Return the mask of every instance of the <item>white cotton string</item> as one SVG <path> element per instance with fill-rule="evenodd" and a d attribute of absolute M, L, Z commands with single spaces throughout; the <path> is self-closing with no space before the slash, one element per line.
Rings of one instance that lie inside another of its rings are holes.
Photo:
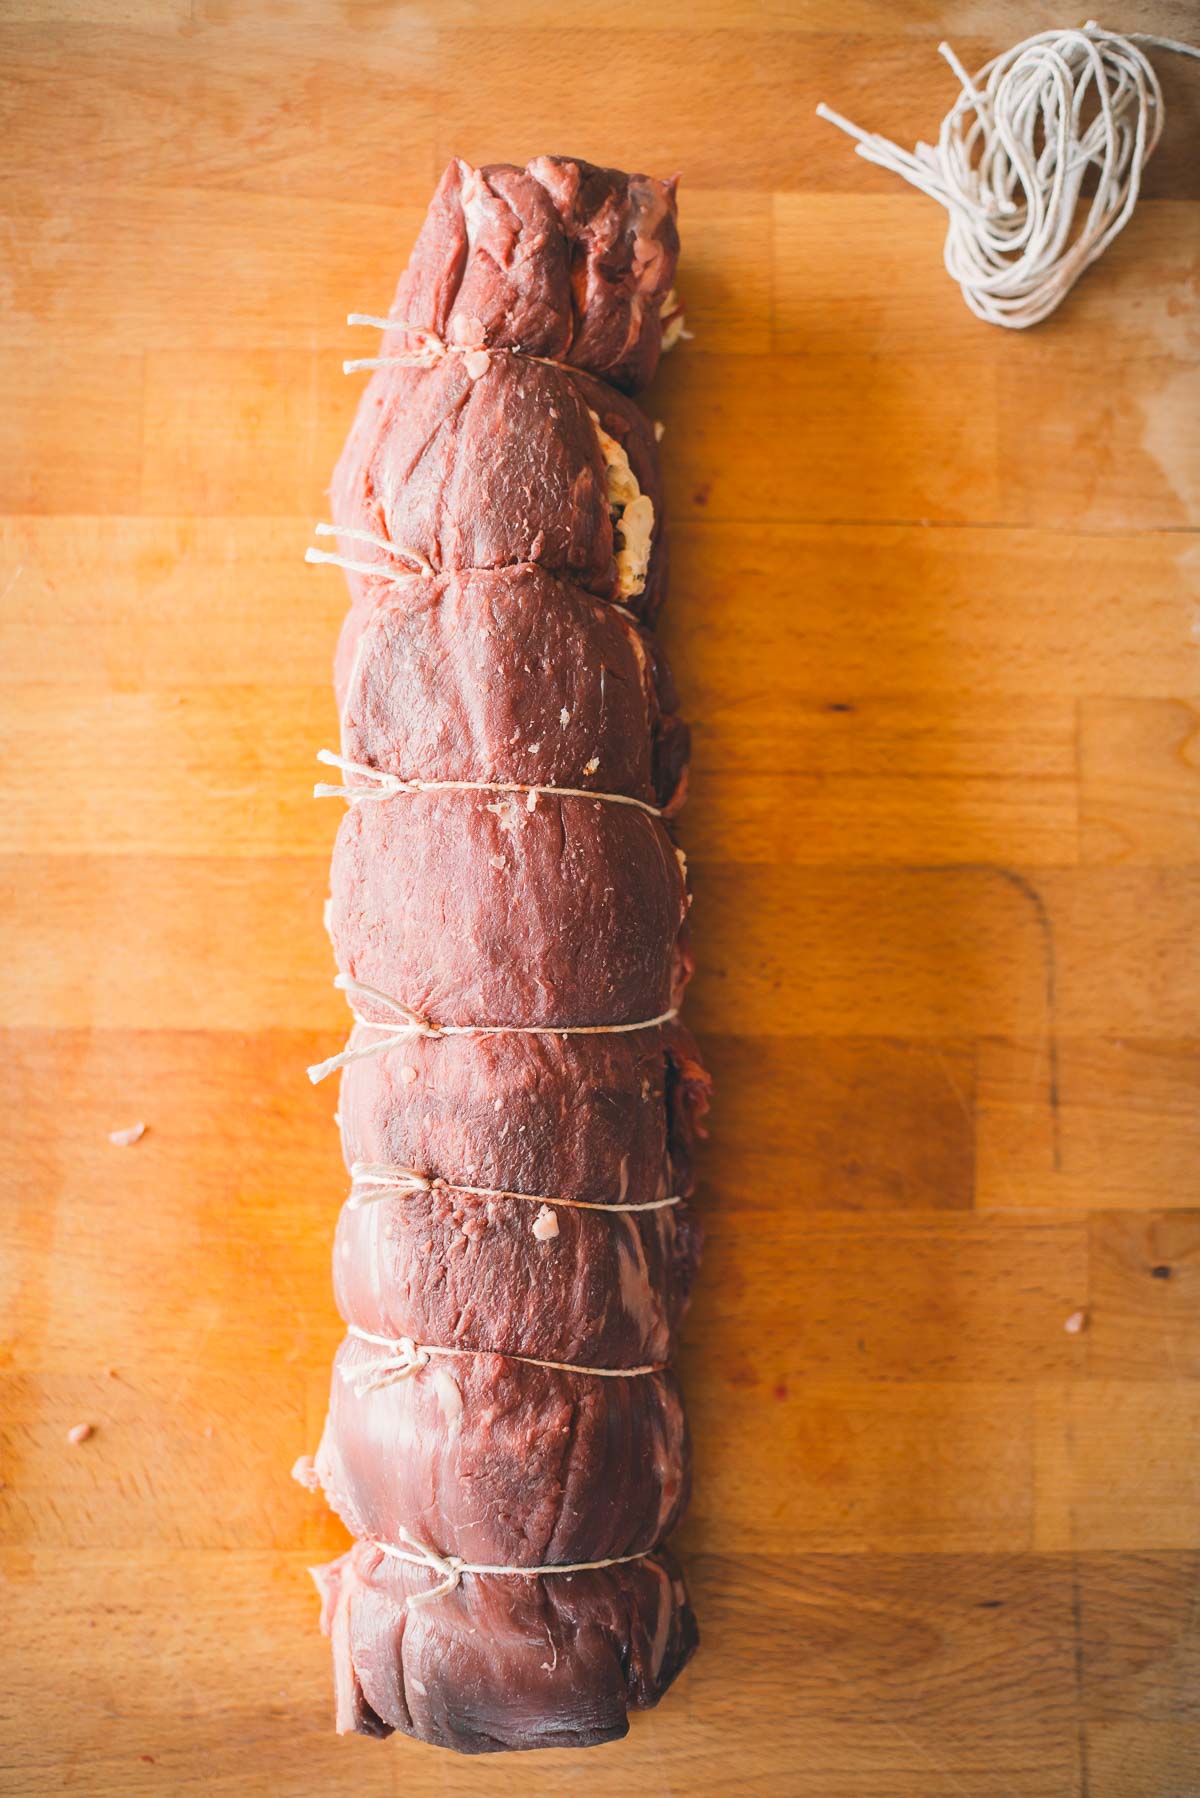
<path fill-rule="evenodd" d="M 435 1189 L 464 1190 L 433 1179 L 418 1170 L 399 1165 L 367 1163 L 355 1160 L 350 1169 L 352 1185 L 347 1204 L 349 1209 L 357 1210 L 391 1193 L 406 1195 L 431 1194 Z"/>
<path fill-rule="evenodd" d="M 484 1035 L 517 1034 L 560 1036 L 633 1033 L 658 1027 L 672 1021 L 678 1014 L 674 1006 L 653 1018 L 633 1022 L 596 1025 L 574 1025 L 552 1024 L 524 1025 L 474 1024 L 470 1025 L 438 1024 L 394 998 L 340 973 L 332 983 L 339 990 L 369 998 L 397 1013 L 403 1021 L 395 1026 L 362 1016 L 352 1005 L 351 1013 L 356 1023 L 382 1033 L 375 1042 L 347 1048 L 327 1060 L 309 1067 L 307 1072 L 314 1086 L 331 1073 L 355 1061 L 381 1054 L 414 1035 L 436 1038 L 451 1035 Z"/>
<path fill-rule="evenodd" d="M 1143 169 L 1159 142 L 1166 117 L 1158 77 L 1139 43 L 1197 58 L 1200 48 L 1149 34 L 1114 35 L 1090 21 L 1080 30 L 1047 31 L 1030 38 L 989 62 L 972 79 L 947 43 L 938 46 L 964 90 L 943 121 L 935 148 L 919 141 L 912 152 L 859 127 L 821 103 L 818 114 L 857 140 L 856 154 L 899 175 L 943 206 L 950 215 L 943 259 L 971 311 L 985 321 L 1020 330 L 1044 320 L 1129 221 L 1138 200 Z M 1084 180 L 1094 170 L 1095 191 L 1085 216 L 1078 220 Z"/>
<path fill-rule="evenodd" d="M 365 531 L 322 523 L 314 527 L 317 535 L 355 539 L 376 545 L 395 555 L 407 558 L 418 565 L 414 570 L 393 570 L 380 563 L 369 563 L 343 558 L 339 554 L 310 548 L 306 550 L 305 561 L 311 564 L 326 564 L 339 567 L 347 571 L 369 575 L 394 584 L 403 584 L 415 579 L 435 576 L 437 572 L 429 562 L 417 552 L 395 544 L 386 539 Z M 641 622 L 634 612 L 619 602 L 601 599 L 595 595 L 588 595 L 599 604 L 603 604 L 636 626 Z M 502 564 L 493 568 L 460 568 L 448 572 L 461 576 L 473 573 L 497 574 L 517 564 Z"/>
<path fill-rule="evenodd" d="M 677 1014 L 675 1007 L 651 1019 L 636 1022 L 593 1025 L 540 1024 L 536 1025 L 463 1025 L 435 1023 L 398 1000 L 348 976 L 339 974 L 332 983 L 340 990 L 371 998 L 400 1014 L 407 1021 L 396 1029 L 396 1034 L 405 1036 L 414 1033 L 435 1037 L 455 1034 L 472 1035 L 515 1034 L 554 1035 L 628 1033 L 655 1027 L 672 1020 Z M 362 1016 L 351 1007 L 356 1023 L 378 1030 L 388 1030 L 392 1027 Z"/>
<path fill-rule="evenodd" d="M 417 338 L 420 348 L 397 356 L 353 359 L 343 361 L 343 370 L 346 374 L 380 367 L 396 365 L 431 367 L 446 354 L 449 348 L 435 331 L 416 326 L 405 320 L 380 318 L 370 315 L 353 313 L 348 315 L 347 324 L 354 326 L 364 326 L 387 332 L 396 330 L 403 331 Z"/>
<path fill-rule="evenodd" d="M 481 1350 L 418 1344 L 410 1338 L 391 1338 L 373 1334 L 349 1324 L 347 1333 L 357 1340 L 389 1350 L 388 1356 L 357 1366 L 341 1365 L 341 1375 L 359 1397 L 410 1377 L 424 1369 L 434 1356 L 474 1359 L 494 1355 L 504 1359 L 550 1370 L 606 1378 L 634 1378 L 657 1374 L 665 1371 L 666 1363 L 616 1369 L 558 1362 L 493 1349 Z"/>
<path fill-rule="evenodd" d="M 415 573 L 424 576 L 432 576 L 435 571 L 427 559 L 416 551 L 373 532 L 358 528 L 320 522 L 314 528 L 316 535 L 322 537 L 345 538 L 366 543 L 384 550 L 388 555 L 400 558 L 415 565 Z M 394 570 L 378 563 L 365 563 L 341 558 L 338 554 L 308 548 L 305 557 L 307 562 L 330 564 L 354 571 L 376 575 L 383 579 L 406 580 L 414 578 L 414 570 Z"/>
<path fill-rule="evenodd" d="M 511 1199 L 538 1205 L 616 1213 L 650 1212 L 675 1206 L 683 1202 L 680 1195 L 639 1203 L 606 1203 L 530 1194 L 503 1189 L 489 1189 L 431 1177 L 412 1168 L 387 1164 L 356 1162 L 351 1165 L 351 1191 L 347 1203 L 348 1209 L 357 1210 L 390 1194 L 415 1195 L 443 1191 L 483 1198 Z"/>
<path fill-rule="evenodd" d="M 342 363 L 343 371 L 347 375 L 360 372 L 400 366 L 405 367 L 432 368 L 445 352 L 431 348 L 422 351 L 388 356 L 346 359 Z"/>
<path fill-rule="evenodd" d="M 412 321 L 401 318 L 391 318 L 359 313 L 352 313 L 347 316 L 347 324 L 351 326 L 363 326 L 389 332 L 393 330 L 402 330 L 422 336 L 431 335 L 440 343 L 441 339 L 427 327 L 416 326 Z"/>
<path fill-rule="evenodd" d="M 385 1030 L 394 1028 L 403 1035 L 414 1034 L 436 1036 L 442 1033 L 440 1028 L 418 1011 L 378 989 L 339 973 L 333 983 L 335 989 L 360 996 L 371 1000 L 396 1014 L 402 1021 L 398 1026 L 391 1026 L 365 1018 L 351 1004 L 351 1012 L 355 1022 L 368 1027 Z"/>
<path fill-rule="evenodd" d="M 376 782 L 376 786 L 340 786 L 317 782 L 314 788 L 314 797 L 341 797 L 352 801 L 388 799 L 397 795 L 439 791 L 484 792 L 527 795 L 527 810 L 535 810 L 538 796 L 565 796 L 634 807 L 654 818 L 662 817 L 662 809 L 632 796 L 560 786 L 465 780 L 436 780 L 408 779 L 338 756 L 329 750 L 320 750 L 316 756 L 319 762 Z"/>
<path fill-rule="evenodd" d="M 418 1012 L 374 988 L 338 973 L 333 984 L 339 990 L 356 993 L 396 1012 L 403 1022 L 392 1027 L 366 1019 L 351 1005 L 353 1020 L 383 1033 L 377 1040 L 369 1044 L 346 1048 L 322 1062 L 308 1067 L 307 1071 L 311 1082 L 317 1084 L 331 1073 L 354 1062 L 383 1052 L 411 1035 L 434 1036 L 440 1031 Z"/>
<path fill-rule="evenodd" d="M 394 367 L 413 367 L 429 369 L 451 354 L 462 355 L 467 374 L 474 380 L 488 371 L 492 354 L 523 356 L 523 352 L 510 347 L 492 349 L 483 345 L 461 345 L 448 342 L 433 330 L 414 326 L 405 321 L 384 319 L 364 314 L 349 314 L 347 322 L 353 325 L 364 325 L 387 332 L 398 329 L 418 338 L 418 348 L 395 354 L 344 360 L 342 365 L 344 374 Z M 530 357 L 525 359 L 542 361 L 547 359 Z"/>
<path fill-rule="evenodd" d="M 468 374 L 474 379 L 487 370 L 492 356 L 502 355 L 578 372 L 574 365 L 559 359 L 537 356 L 511 345 L 461 344 L 449 342 L 431 329 L 417 326 L 405 320 L 351 312 L 346 318 L 350 326 L 363 326 L 387 332 L 402 330 L 418 338 L 421 346 L 416 350 L 393 355 L 343 360 L 343 371 L 347 374 L 396 366 L 429 368 L 448 355 L 457 354 L 464 358 Z M 691 336 L 681 329 L 676 335 Z"/>
<path fill-rule="evenodd" d="M 434 571 L 427 559 L 417 552 L 376 533 L 359 528 L 338 525 L 320 521 L 314 526 L 315 535 L 323 537 L 346 538 L 367 543 L 382 549 L 387 553 L 413 562 L 422 574 L 432 575 Z"/>
<path fill-rule="evenodd" d="M 350 312 L 346 321 L 349 326 L 370 328 L 388 333 L 399 330 L 416 336 L 430 346 L 429 351 L 434 357 L 453 350 L 469 353 L 470 349 L 486 348 L 489 353 L 507 353 L 561 367 L 572 368 L 576 365 L 539 357 L 529 357 L 519 349 L 503 345 L 494 351 L 489 345 L 461 346 L 449 344 L 430 328 L 418 326 L 406 319 Z M 673 288 L 664 299 L 660 313 L 663 322 L 662 351 L 667 352 L 681 340 L 691 341 L 695 334 L 685 328 L 685 308 L 677 301 Z M 347 373 L 355 368 L 382 365 L 379 358 L 342 365 Z"/>
<path fill-rule="evenodd" d="M 305 553 L 305 562 L 312 564 L 326 564 L 336 566 L 346 571 L 374 577 L 393 584 L 401 584 L 434 573 L 428 563 L 418 570 L 393 570 L 380 563 L 369 563 L 341 557 L 338 553 L 321 551 L 309 546 Z"/>
<path fill-rule="evenodd" d="M 439 1576 L 438 1584 L 423 1592 L 409 1594 L 405 1603 L 413 1608 L 429 1603 L 457 1588 L 463 1575 L 544 1577 L 599 1569 L 626 1564 L 646 1558 L 654 1550 L 649 1550 L 587 1562 L 522 1566 L 470 1563 L 456 1555 L 438 1555 L 400 1526 L 397 1532 L 407 1547 L 402 1547 L 369 1538 L 366 1544 L 393 1558 L 430 1569 Z"/>
<path fill-rule="evenodd" d="M 429 1365 L 430 1351 L 407 1338 L 391 1339 L 364 1336 L 363 1339 L 385 1346 L 391 1351 L 389 1356 L 352 1368 L 342 1364 L 339 1370 L 344 1381 L 352 1386 L 356 1396 L 361 1397 L 407 1378 Z M 351 1327 L 350 1334 L 357 1336 L 364 1334 Z"/>
<path fill-rule="evenodd" d="M 398 330 L 423 332 L 425 328 L 412 325 L 410 321 L 360 313 L 349 313 L 346 321 L 349 326 L 371 328 L 386 332 Z"/>

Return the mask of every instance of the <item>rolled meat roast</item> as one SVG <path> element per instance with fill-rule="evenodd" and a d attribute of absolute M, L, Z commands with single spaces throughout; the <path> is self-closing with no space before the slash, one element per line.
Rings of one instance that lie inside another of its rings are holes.
<path fill-rule="evenodd" d="M 699 1230 L 686 1202 L 709 1082 L 677 1011 L 690 970 L 686 868 L 669 823 L 685 796 L 688 741 L 664 658 L 647 630 L 665 594 L 666 549 L 655 431 L 626 394 L 647 382 L 679 319 L 671 287 L 677 251 L 673 184 L 543 157 L 524 168 L 449 166 L 399 288 L 332 491 L 336 553 L 352 594 L 334 668 L 342 721 L 339 794 L 348 801 L 334 853 L 328 926 L 355 1021 L 348 1047 L 312 1073 L 342 1072 L 339 1119 L 351 1184 L 335 1243 L 335 1294 L 345 1325 L 322 1444 L 299 1476 L 322 1490 L 358 1542 L 316 1575 L 334 1653 L 338 1728 L 383 1736 L 395 1729 L 463 1752 L 586 1745 L 625 1734 L 628 1710 L 655 1704 L 695 1648 L 697 1630 L 680 1572 L 663 1544 L 687 1505 L 691 1452 L 670 1354 L 699 1260 Z"/>

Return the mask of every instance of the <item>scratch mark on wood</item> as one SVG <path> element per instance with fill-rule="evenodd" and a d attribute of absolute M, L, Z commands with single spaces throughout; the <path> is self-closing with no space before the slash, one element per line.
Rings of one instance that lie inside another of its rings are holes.
<path fill-rule="evenodd" d="M 1062 1169 L 1061 1101 L 1059 1052 L 1056 1019 L 1056 995 L 1057 975 L 1055 939 L 1053 922 L 1042 895 L 1028 878 L 1012 868 L 996 865 L 991 870 L 1029 901 L 1039 927 L 1042 948 L 1046 1019 L 1045 1033 L 1048 1064 L 1048 1100 L 1050 1112 L 1053 1166 L 1056 1173 Z"/>
<path fill-rule="evenodd" d="M 1079 1583 L 1078 1558 L 1073 1556 L 1071 1564 L 1071 1589 L 1074 1673 L 1076 1706 L 1076 1736 L 1080 1783 L 1079 1788 L 1080 1798 L 1090 1798 L 1090 1786 L 1086 1732 L 1084 1717 L 1084 1657 L 1081 1597 Z"/>

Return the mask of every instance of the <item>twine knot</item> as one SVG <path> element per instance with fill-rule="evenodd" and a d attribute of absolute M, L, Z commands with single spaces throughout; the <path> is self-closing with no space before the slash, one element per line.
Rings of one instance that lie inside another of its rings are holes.
<path fill-rule="evenodd" d="M 351 1370 L 350 1376 L 356 1396 L 361 1398 L 374 1391 L 406 1379 L 428 1366 L 430 1359 L 429 1350 L 404 1336 L 391 1343 L 393 1353 Z"/>
<path fill-rule="evenodd" d="M 428 1589 L 407 1595 L 406 1603 L 411 1608 L 418 1608 L 458 1588 L 467 1565 L 461 1556 L 452 1554 L 440 1555 L 414 1537 L 401 1526 L 397 1532 L 413 1551 L 413 1555 L 402 1557 L 425 1565 L 440 1576 L 438 1582 Z"/>

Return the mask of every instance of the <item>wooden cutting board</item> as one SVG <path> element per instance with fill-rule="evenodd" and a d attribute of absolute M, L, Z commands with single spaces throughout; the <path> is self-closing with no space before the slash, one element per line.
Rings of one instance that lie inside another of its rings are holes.
<path fill-rule="evenodd" d="M 600 0 L 570 13 L 543 0 L 401 5 L 270 0 L 9 0 L 0 19 L 6 102 L 2 478 L 3 1084 L 3 1789 L 17 1793 L 798 1794 L 806 1798 L 1184 1798 L 1199 1791 L 1200 1220 L 1197 1216 L 1200 566 L 1200 80 L 1164 62 L 1170 125 L 1135 223 L 1049 326 L 1018 336 L 974 322 L 940 268 L 942 217 L 813 118 L 818 98 L 907 142 L 933 132 L 953 93 L 934 46 L 947 33 L 970 66 L 1059 15 L 1051 6 L 875 0 Z M 314 751 L 335 735 L 329 664 L 344 599 L 338 576 L 301 562 L 356 396 L 346 311 L 383 309 L 447 157 L 519 160 L 548 149 L 683 176 L 681 284 L 695 338 L 670 358 L 646 403 L 663 422 L 675 541 L 667 639 L 695 736 L 694 796 L 685 820 L 700 968 L 688 1006 L 719 1083 L 703 1193 L 709 1252 L 682 1359 L 697 1449 L 696 1501 L 682 1537 L 705 1642 L 669 1700 L 605 1750 L 469 1764 L 421 1746 L 334 1737 L 328 1655 L 306 1571 L 345 1538 L 287 1471 L 317 1439 L 337 1326 L 329 1289 L 330 1238 L 343 1189 L 329 1090 L 303 1077 L 345 1029 L 320 918 L 335 811 L 310 802 Z M 1114 25 L 1196 35 L 1195 4 L 1125 0 Z M 142 1120 L 144 1140 L 116 1148 L 107 1132 Z"/>

